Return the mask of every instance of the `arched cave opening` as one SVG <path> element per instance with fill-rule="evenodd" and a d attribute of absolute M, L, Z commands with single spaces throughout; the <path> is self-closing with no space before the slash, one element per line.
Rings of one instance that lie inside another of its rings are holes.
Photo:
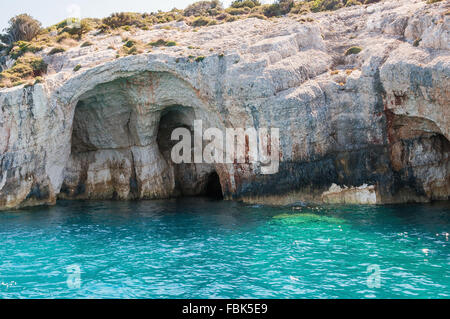
<path fill-rule="evenodd" d="M 164 110 L 161 115 L 157 137 L 158 148 L 169 166 L 173 167 L 175 184 L 175 197 L 186 197 L 201 196 L 219 200 L 223 199 L 223 193 L 219 175 L 217 173 L 214 165 L 203 163 L 193 163 L 194 155 L 194 125 L 195 113 L 192 108 L 179 106 L 173 106 Z M 171 141 L 172 132 L 178 128 L 185 128 L 189 130 L 191 134 L 191 155 L 192 163 L 185 163 L 177 164 L 172 161 L 171 154 L 172 148 L 180 141 Z"/>
<path fill-rule="evenodd" d="M 163 199 L 181 197 L 204 196 L 220 197 L 221 193 L 220 179 L 214 164 L 198 163 L 188 163 L 176 164 L 171 160 L 171 149 L 180 141 L 172 141 L 171 136 L 174 129 L 182 127 L 191 131 L 191 153 L 193 158 L 194 120 L 203 119 L 206 124 L 208 116 L 203 108 L 196 108 L 184 106 L 175 101 L 185 99 L 185 93 L 181 97 L 178 91 L 167 91 L 167 83 L 180 86 L 180 90 L 186 90 L 185 85 L 170 75 L 157 73 L 153 74 L 148 73 L 129 78 L 120 78 L 108 83 L 101 84 L 81 96 L 75 108 L 71 144 L 71 153 L 66 165 L 59 195 L 59 199 L 128 200 L 151 199 Z M 160 83 L 146 95 L 143 83 Z M 158 96 L 159 100 L 155 100 L 153 96 Z"/>
<path fill-rule="evenodd" d="M 390 157 L 394 173 L 394 181 L 389 192 L 396 192 L 399 190 L 406 189 L 405 195 L 402 195 L 402 201 L 414 201 L 417 196 L 422 196 L 422 200 L 448 200 L 450 192 L 450 142 L 441 132 L 440 128 L 433 122 L 426 119 L 394 114 L 390 113 L 391 121 L 391 125 L 388 132 L 392 144 L 390 148 Z"/>

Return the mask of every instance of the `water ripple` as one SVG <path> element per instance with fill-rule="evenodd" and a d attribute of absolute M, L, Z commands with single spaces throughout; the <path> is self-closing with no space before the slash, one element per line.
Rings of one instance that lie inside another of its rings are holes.
<path fill-rule="evenodd" d="M 182 201 L 122 202 L 62 202 L 54 207 L 0 213 L 0 283 L 0 298 L 450 298 L 450 246 L 447 241 L 450 228 L 450 204 L 399 206 L 378 206 L 304 207 L 300 215 L 289 209 L 194 199 L 187 199 Z M 80 287 L 69 285 L 74 272 L 68 272 L 67 266 L 79 266 Z M 379 287 L 370 286 L 371 268 L 379 270 Z"/>

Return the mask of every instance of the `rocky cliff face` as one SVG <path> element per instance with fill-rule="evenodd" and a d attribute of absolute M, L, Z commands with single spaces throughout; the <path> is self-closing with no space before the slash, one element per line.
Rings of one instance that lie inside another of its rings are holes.
<path fill-rule="evenodd" d="M 210 183 L 218 176 L 224 197 L 230 199 L 277 204 L 300 201 L 334 203 L 386 203 L 419 202 L 448 199 L 450 194 L 450 66 L 449 45 L 450 18 L 446 1 L 430 5 L 422 1 L 390 1 L 367 6 L 358 6 L 331 12 L 268 21 L 251 19 L 193 30 L 182 23 L 173 23 L 170 28 L 160 28 L 126 36 L 146 42 L 161 38 L 177 41 L 178 45 L 117 59 L 112 46 L 122 46 L 122 37 L 91 35 L 94 46 L 73 48 L 65 53 L 44 57 L 49 64 L 49 73 L 42 84 L 0 90 L 0 209 L 46 204 L 53 204 L 57 198 L 74 199 L 151 199 L 204 194 L 214 186 Z M 280 171 L 276 174 L 263 176 L 254 164 L 173 164 L 170 159 L 169 131 L 177 126 L 192 129 L 193 121 L 200 119 L 211 127 L 280 127 Z M 345 55 L 346 50 L 353 46 L 362 47 L 361 53 Z M 74 66 L 83 66 L 75 73 Z"/>

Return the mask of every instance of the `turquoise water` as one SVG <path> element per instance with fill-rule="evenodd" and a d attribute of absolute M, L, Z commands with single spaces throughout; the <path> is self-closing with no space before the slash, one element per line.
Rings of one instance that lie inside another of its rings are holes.
<path fill-rule="evenodd" d="M 353 206 L 305 208 L 299 210 L 254 206 L 231 202 L 210 201 L 206 199 L 186 199 L 170 201 L 117 202 L 61 202 L 54 207 L 0 213 L 0 298 L 422 298 L 450 298 L 450 244 L 447 233 L 450 233 L 450 204 L 363 207 Z"/>

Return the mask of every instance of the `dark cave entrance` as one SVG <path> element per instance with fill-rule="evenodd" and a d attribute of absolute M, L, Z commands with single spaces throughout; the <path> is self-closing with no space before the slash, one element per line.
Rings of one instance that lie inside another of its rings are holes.
<path fill-rule="evenodd" d="M 157 136 L 157 143 L 160 151 L 169 166 L 173 167 L 175 183 L 175 197 L 206 197 L 217 200 L 223 200 L 224 198 L 220 178 L 213 164 L 199 163 L 185 163 L 177 164 L 172 161 L 171 156 L 172 148 L 181 141 L 172 141 L 171 136 L 173 131 L 178 128 L 185 128 L 191 132 L 191 159 L 194 159 L 194 121 L 196 118 L 195 112 L 192 108 L 180 106 L 173 106 L 164 110 L 161 114 Z"/>
<path fill-rule="evenodd" d="M 206 191 L 205 196 L 209 198 L 219 200 L 223 200 L 224 198 L 219 176 L 215 171 L 208 176 L 208 180 L 206 186 Z"/>
<path fill-rule="evenodd" d="M 161 82 L 174 79 L 168 75 L 148 73 L 130 78 L 120 78 L 110 82 L 101 84 L 80 96 L 74 110 L 70 156 L 66 164 L 59 199 L 127 200 L 150 199 L 164 199 L 182 197 L 202 196 L 221 197 L 222 188 L 216 164 L 190 163 L 177 164 L 171 160 L 172 148 L 180 142 L 171 140 L 172 131 L 178 128 L 186 128 L 191 134 L 191 152 L 193 156 L 194 120 L 201 119 L 205 123 L 209 122 L 210 115 L 204 107 L 193 108 L 174 102 L 168 105 L 165 94 L 172 95 Z M 158 83 L 158 90 L 165 99 L 158 103 L 144 94 L 145 103 L 137 98 L 135 89 L 148 84 L 149 77 L 159 79 L 152 82 Z M 185 99 L 175 94 L 173 101 Z M 191 102 L 191 104 L 202 104 L 199 102 Z"/>

